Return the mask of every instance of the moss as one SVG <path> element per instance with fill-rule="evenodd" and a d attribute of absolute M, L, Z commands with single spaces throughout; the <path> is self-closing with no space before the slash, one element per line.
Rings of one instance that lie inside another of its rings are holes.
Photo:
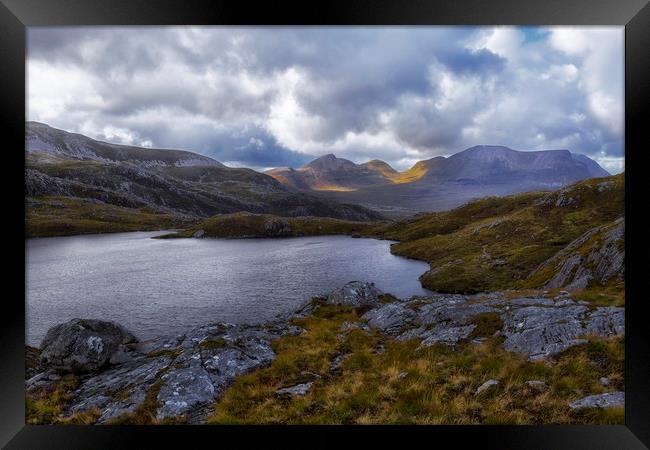
<path fill-rule="evenodd" d="M 67 423 L 63 414 L 71 399 L 71 393 L 78 385 L 79 381 L 77 377 L 73 375 L 65 375 L 59 380 L 48 387 L 37 389 L 26 394 L 26 423 L 31 425 L 40 424 L 52 424 Z M 78 419 L 81 419 L 82 415 L 78 415 Z"/>
<path fill-rule="evenodd" d="M 25 214 L 25 231 L 27 237 L 40 237 L 98 233 L 124 232 L 131 231 L 147 231 L 164 229 L 185 228 L 196 221 L 190 218 L 155 212 L 147 208 L 129 208 L 87 199 L 51 196 L 27 199 Z"/>
<path fill-rule="evenodd" d="M 165 235 L 164 238 L 182 237 L 192 237 L 198 230 L 203 230 L 205 237 L 240 238 L 275 237 L 288 237 L 322 235 L 345 235 L 370 236 L 372 229 L 377 226 L 378 222 L 358 222 L 322 217 L 282 217 L 265 214 L 257 214 L 241 212 L 229 214 L 221 214 L 202 221 L 190 228 L 172 235 Z M 268 222 L 275 222 L 284 224 L 282 232 L 267 228 Z"/>
<path fill-rule="evenodd" d="M 188 422 L 186 416 L 172 417 L 161 419 L 157 418 L 157 411 L 160 406 L 158 395 L 163 383 L 160 378 L 169 368 L 163 368 L 156 374 L 157 381 L 152 384 L 146 393 L 145 398 L 141 404 L 137 406 L 133 412 L 124 414 L 109 420 L 105 424 L 114 425 L 163 425 L 184 424 Z"/>
<path fill-rule="evenodd" d="M 224 347 L 227 343 L 228 342 L 223 339 L 219 338 L 215 339 L 208 339 L 204 340 L 199 343 L 199 346 L 204 349 L 215 349 Z"/>
<path fill-rule="evenodd" d="M 147 425 L 157 423 L 156 412 L 160 405 L 157 397 L 161 387 L 162 387 L 162 381 L 158 380 L 149 388 L 142 403 L 131 413 L 124 414 L 118 417 L 109 420 L 106 424 L 113 425 Z"/>

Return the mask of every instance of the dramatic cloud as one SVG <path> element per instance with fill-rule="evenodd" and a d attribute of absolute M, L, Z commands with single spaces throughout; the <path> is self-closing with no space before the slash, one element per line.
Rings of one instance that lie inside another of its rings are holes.
<path fill-rule="evenodd" d="M 254 167 L 299 166 L 313 158 L 329 152 L 360 162 L 375 158 L 383 159 L 401 170 L 419 159 L 451 154 L 476 144 L 499 144 L 522 150 L 565 148 L 591 156 L 613 173 L 623 169 L 623 28 L 583 27 L 561 28 L 411 27 L 82 27 L 74 28 L 30 28 L 28 34 L 28 118 L 99 139 L 126 144 L 196 150 L 228 164 Z"/>

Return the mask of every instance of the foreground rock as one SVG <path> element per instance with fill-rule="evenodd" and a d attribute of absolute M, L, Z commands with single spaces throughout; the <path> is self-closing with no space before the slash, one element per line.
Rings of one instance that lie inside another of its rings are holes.
<path fill-rule="evenodd" d="M 587 342 L 582 338 L 589 334 L 602 336 L 623 335 L 625 331 L 624 320 L 624 307 L 600 307 L 592 309 L 571 299 L 565 295 L 555 300 L 541 297 L 506 299 L 499 292 L 488 295 L 477 295 L 471 296 L 438 294 L 426 297 L 415 297 L 409 300 L 382 305 L 368 312 L 362 317 L 371 326 L 400 340 L 419 339 L 423 347 L 439 343 L 453 345 L 470 338 L 477 327 L 482 318 L 490 317 L 497 326 L 489 331 L 491 335 L 496 332 L 504 337 L 503 349 L 525 354 L 532 360 L 543 359 L 557 354 L 572 346 Z"/>
<path fill-rule="evenodd" d="M 297 396 L 303 396 L 307 394 L 311 388 L 314 382 L 308 382 L 293 386 L 280 389 L 276 391 L 276 394 L 280 396 L 294 397 Z"/>
<path fill-rule="evenodd" d="M 619 391 L 617 392 L 613 392 L 588 396 L 574 402 L 570 403 L 569 408 L 576 410 L 580 410 L 594 408 L 604 408 L 624 407 L 625 397 L 625 393 Z"/>
<path fill-rule="evenodd" d="M 373 285 L 375 283 L 371 283 L 356 281 L 352 281 L 340 288 L 336 289 L 330 293 L 327 299 L 327 303 L 335 305 L 359 307 L 362 306 L 376 306 L 379 300 L 378 297 L 383 293 Z"/>
<path fill-rule="evenodd" d="M 84 319 L 74 319 L 66 323 L 55 326 L 48 331 L 41 345 L 41 362 L 51 368 L 68 372 L 87 372 L 99 369 L 108 363 L 111 358 L 120 358 L 126 344 L 135 342 L 135 337 L 121 326 L 112 322 Z"/>
<path fill-rule="evenodd" d="M 195 328 L 182 335 L 137 342 L 134 336 L 116 323 L 77 319 L 54 327 L 46 334 L 40 356 L 41 364 L 31 372 L 26 384 L 27 391 L 53 386 L 66 371 L 78 373 L 79 385 L 71 395 L 65 414 L 94 410 L 98 411 L 98 423 L 109 423 L 146 408 L 146 413 L 160 420 L 182 418 L 190 423 L 202 423 L 214 402 L 237 377 L 271 363 L 276 356 L 270 343 L 281 336 L 298 334 L 303 330 L 291 324 L 291 319 L 312 314 L 325 303 L 369 308 L 362 318 L 366 322 L 344 322 L 341 327 L 342 335 L 357 329 L 369 334 L 371 328 L 398 340 L 417 339 L 424 348 L 438 343 L 454 346 L 462 342 L 470 342 L 479 345 L 491 336 L 500 336 L 503 349 L 524 354 L 531 360 L 545 359 L 583 342 L 588 335 L 611 336 L 624 334 L 624 308 L 612 307 L 589 308 L 586 304 L 572 300 L 568 293 L 554 298 L 534 297 L 508 298 L 499 292 L 486 295 L 450 295 L 440 294 L 382 303 L 379 299 L 381 292 L 371 283 L 351 282 L 331 293 L 325 302 L 321 299 L 312 302 L 295 312 L 281 316 L 274 322 L 260 325 L 238 325 L 218 323 Z M 617 406 L 623 403 L 623 392 L 587 397 L 571 404 L 573 409 Z M 304 395 L 313 387 L 311 381 L 277 390 L 277 395 L 291 397 Z M 333 377 L 338 374 L 350 353 L 344 351 L 332 358 L 329 372 Z M 549 388 L 541 380 L 531 380 L 526 383 L 531 390 L 542 392 Z M 498 380 L 488 380 L 476 390 L 477 395 L 498 385 Z M 380 353 L 385 350 L 381 344 L 375 352 Z"/>
<path fill-rule="evenodd" d="M 84 373 L 79 376 L 80 385 L 72 394 L 68 413 L 96 410 L 100 411 L 99 423 L 105 423 L 136 411 L 145 401 L 148 395 L 155 394 L 154 411 L 150 411 L 159 419 L 183 417 L 191 423 L 201 422 L 207 413 L 207 409 L 237 376 L 267 364 L 276 357 L 269 342 L 284 335 L 300 333 L 300 328 L 283 323 L 250 326 L 227 324 L 214 324 L 196 328 L 184 335 L 135 343 L 131 334 L 111 323 L 95 321 L 81 321 L 81 323 L 93 322 L 94 328 L 102 330 L 124 331 L 129 343 L 124 349 L 127 359 L 112 365 L 108 359 L 110 352 L 106 349 L 116 346 L 102 334 L 102 341 L 107 343 L 101 354 L 104 362 L 95 364 L 97 371 Z M 27 381 L 28 390 L 47 386 L 51 372 L 47 371 Z M 61 338 L 76 334 L 69 332 L 70 325 L 53 327 L 49 334 L 61 337 L 53 342 L 68 342 Z M 88 350 L 82 345 L 71 346 L 70 359 L 77 362 L 97 345 Z M 62 372 L 69 371 L 70 365 L 57 364 L 56 368 Z M 78 331 L 81 342 L 86 342 L 86 332 Z M 70 321 L 76 327 L 80 321 Z"/>
<path fill-rule="evenodd" d="M 492 379 L 485 382 L 480 386 L 476 389 L 475 395 L 479 395 L 487 391 L 495 388 L 499 385 L 499 381 L 497 380 Z"/>

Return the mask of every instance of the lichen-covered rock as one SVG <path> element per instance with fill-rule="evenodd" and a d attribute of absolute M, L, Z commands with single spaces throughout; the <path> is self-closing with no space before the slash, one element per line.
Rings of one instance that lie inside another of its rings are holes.
<path fill-rule="evenodd" d="M 625 326 L 624 309 L 619 307 L 597 307 L 590 315 L 586 327 L 586 331 L 589 333 L 603 336 L 618 335 L 624 334 L 625 330 Z"/>
<path fill-rule="evenodd" d="M 482 393 L 494 388 L 499 385 L 499 381 L 498 380 L 490 379 L 492 380 L 488 380 L 478 387 L 475 393 L 475 395 L 479 395 Z"/>
<path fill-rule="evenodd" d="M 327 303 L 337 305 L 358 307 L 363 306 L 375 306 L 378 302 L 378 297 L 383 293 L 375 287 L 374 283 L 370 283 L 357 281 L 352 281 L 339 288 L 332 291 L 327 298 Z"/>
<path fill-rule="evenodd" d="M 84 373 L 79 376 L 80 386 L 71 394 L 67 414 L 99 409 L 98 423 L 105 423 L 135 412 L 143 403 L 154 387 L 158 388 L 157 397 L 159 407 L 151 413 L 160 419 L 171 417 L 184 416 L 192 423 L 202 422 L 208 407 L 236 377 L 271 362 L 276 357 L 269 342 L 287 334 L 298 334 L 301 329 L 285 321 L 258 325 L 213 324 L 196 328 L 180 336 L 154 339 L 130 345 L 113 353 L 116 364 L 112 366 L 104 364 L 101 371 Z M 46 382 L 51 373 L 49 368 L 26 382 L 26 387 L 35 388 Z M 117 335 L 122 328 L 113 323 L 113 327 L 107 327 Z M 120 342 L 130 342 L 133 338 L 127 333 Z M 93 330 L 105 330 L 106 325 L 101 326 L 94 324 Z M 74 336 L 79 335 L 81 331 L 75 330 Z"/>
<path fill-rule="evenodd" d="M 280 389 L 276 391 L 276 394 L 280 396 L 289 396 L 287 397 L 303 396 L 307 394 L 311 388 L 314 382 L 308 382 L 293 386 Z"/>
<path fill-rule="evenodd" d="M 68 322 L 54 326 L 47 333 L 41 344 L 41 362 L 51 368 L 66 372 L 87 372 L 99 369 L 106 365 L 114 354 L 126 344 L 135 342 L 136 338 L 129 332 L 121 326 L 113 322 L 88 319 L 73 319 Z"/>
<path fill-rule="evenodd" d="M 576 410 L 595 408 L 604 408 L 624 407 L 625 399 L 625 393 L 620 391 L 616 392 L 612 392 L 595 395 L 591 395 L 578 400 L 569 404 L 569 408 Z"/>
<path fill-rule="evenodd" d="M 81 385 L 73 394 L 70 409 L 72 413 L 85 411 L 95 408 L 99 409 L 101 413 L 97 423 L 102 423 L 126 414 L 133 413 L 144 400 L 148 391 L 159 378 L 160 374 L 172 363 L 173 358 L 167 355 L 154 358 L 141 356 L 130 362 L 91 376 L 81 379 Z"/>
<path fill-rule="evenodd" d="M 613 279 L 623 280 L 625 252 L 624 247 L 625 223 L 624 218 L 620 218 L 609 224 L 593 228 L 584 233 L 552 257 L 543 263 L 529 275 L 529 279 L 540 274 L 551 273 L 544 276 L 543 288 L 547 289 L 563 287 L 570 291 L 586 288 L 593 281 L 604 284 Z"/>
<path fill-rule="evenodd" d="M 369 326 L 376 328 L 390 335 L 397 334 L 403 328 L 411 323 L 416 317 L 415 311 L 401 303 L 389 303 L 369 311 L 362 316 L 362 320 L 366 320 Z"/>
<path fill-rule="evenodd" d="M 422 338 L 421 347 L 427 347 L 437 343 L 455 344 L 461 340 L 467 338 L 476 327 L 477 326 L 472 324 L 457 326 L 451 326 L 447 323 L 443 323 L 426 331 L 419 336 Z"/>
<path fill-rule="evenodd" d="M 525 354 L 532 360 L 548 358 L 557 354 L 572 346 L 586 342 L 583 337 L 590 334 L 602 336 L 624 335 L 624 307 L 600 307 L 592 310 L 582 303 L 574 301 L 567 292 L 556 299 L 540 297 L 527 297 L 507 299 L 498 293 L 493 293 L 487 296 L 470 296 L 438 294 L 385 304 L 367 312 L 361 317 L 371 326 L 400 340 L 419 339 L 424 347 L 439 343 L 453 345 L 472 337 L 475 343 L 480 343 L 472 333 L 476 328 L 476 320 L 482 315 L 498 315 L 498 319 L 491 318 L 492 322 L 501 328 L 495 331 L 506 338 L 501 345 L 507 350 Z"/>
<path fill-rule="evenodd" d="M 585 333 L 582 323 L 587 313 L 587 308 L 583 306 L 573 306 L 558 308 L 531 306 L 512 310 L 504 314 L 504 334 L 506 338 L 502 346 L 507 350 L 527 354 L 531 360 L 542 359 L 560 352 L 583 341 L 578 340 L 578 336 Z"/>
<path fill-rule="evenodd" d="M 157 413 L 157 418 L 176 417 L 185 414 L 198 406 L 207 404 L 213 401 L 215 397 L 215 389 L 206 370 L 202 367 L 186 367 L 174 370 L 161 376 L 162 385 L 157 398 L 161 405 Z"/>

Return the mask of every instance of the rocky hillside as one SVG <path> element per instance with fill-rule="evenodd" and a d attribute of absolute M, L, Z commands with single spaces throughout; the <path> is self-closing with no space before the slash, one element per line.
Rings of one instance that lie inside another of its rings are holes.
<path fill-rule="evenodd" d="M 178 336 L 142 341 L 116 323 L 78 319 L 50 328 L 40 348 L 28 350 L 27 423 L 52 423 L 161 424 L 170 423 L 502 423 L 622 423 L 624 398 L 622 338 L 625 332 L 623 307 L 592 307 L 567 295 L 515 297 L 498 292 L 483 296 L 437 295 L 400 300 L 377 290 L 371 283 L 351 282 L 271 323 L 259 325 L 212 324 L 198 327 Z"/>
<path fill-rule="evenodd" d="M 57 231 L 72 222 L 72 230 L 85 231 L 83 221 L 90 218 L 87 210 L 83 218 L 79 211 L 69 211 L 70 202 L 61 206 L 61 198 L 75 199 L 87 205 L 97 201 L 99 206 L 108 205 L 129 210 L 124 215 L 144 209 L 150 212 L 175 216 L 180 221 L 203 218 L 218 214 L 244 211 L 275 214 L 281 216 L 314 216 L 363 221 L 378 219 L 379 215 L 359 206 L 342 204 L 291 190 L 272 178 L 249 169 L 229 168 L 209 158 L 189 152 L 128 147 L 99 142 L 83 136 L 65 132 L 40 124 L 29 122 L 27 126 L 25 188 L 27 198 L 37 201 L 43 211 L 48 202 L 50 211 L 39 215 L 27 205 L 27 228 L 37 234 L 42 229 Z M 89 219 L 104 223 L 100 214 Z M 57 215 L 65 216 L 66 222 L 56 220 Z M 119 222 L 112 227 L 119 228 Z"/>
<path fill-rule="evenodd" d="M 527 283 L 535 285 L 540 285 L 548 289 L 563 287 L 568 290 L 583 289 L 594 283 L 601 285 L 624 282 L 624 272 L 625 250 L 624 246 L 625 234 L 625 221 L 622 217 L 609 224 L 593 228 L 583 234 L 558 253 L 541 264 L 528 278 Z"/>
<path fill-rule="evenodd" d="M 583 181 L 553 192 L 528 193 L 505 197 L 485 198 L 447 212 L 423 214 L 372 230 L 375 235 L 401 241 L 391 247 L 395 254 L 425 260 L 431 264 L 431 269 L 421 277 L 422 284 L 432 290 L 463 293 L 495 290 L 514 287 L 525 288 L 556 288 L 583 289 L 591 285 L 610 286 L 621 285 L 624 254 L 624 174 Z"/>
<path fill-rule="evenodd" d="M 279 168 L 266 172 L 283 183 L 304 191 L 314 191 L 327 198 L 360 204 L 398 216 L 418 212 L 450 209 L 470 200 L 491 195 L 502 195 L 539 190 L 557 189 L 577 181 L 597 177 L 605 177 L 610 175 L 594 161 L 583 155 L 571 153 L 567 150 L 518 151 L 502 146 L 476 146 L 447 157 L 438 157 L 416 163 L 413 167 L 403 172 L 398 172 L 384 162 L 375 160 L 359 165 L 333 155 L 326 155 L 298 169 Z"/>
<path fill-rule="evenodd" d="M 95 140 L 80 134 L 66 132 L 41 123 L 32 121 L 26 123 L 26 151 L 33 155 L 34 159 L 54 162 L 61 159 L 68 160 L 111 162 L 128 162 L 143 167 L 174 167 L 197 166 L 209 166 L 226 167 L 217 161 L 211 158 L 191 152 L 179 150 L 155 149 L 113 144 Z"/>

